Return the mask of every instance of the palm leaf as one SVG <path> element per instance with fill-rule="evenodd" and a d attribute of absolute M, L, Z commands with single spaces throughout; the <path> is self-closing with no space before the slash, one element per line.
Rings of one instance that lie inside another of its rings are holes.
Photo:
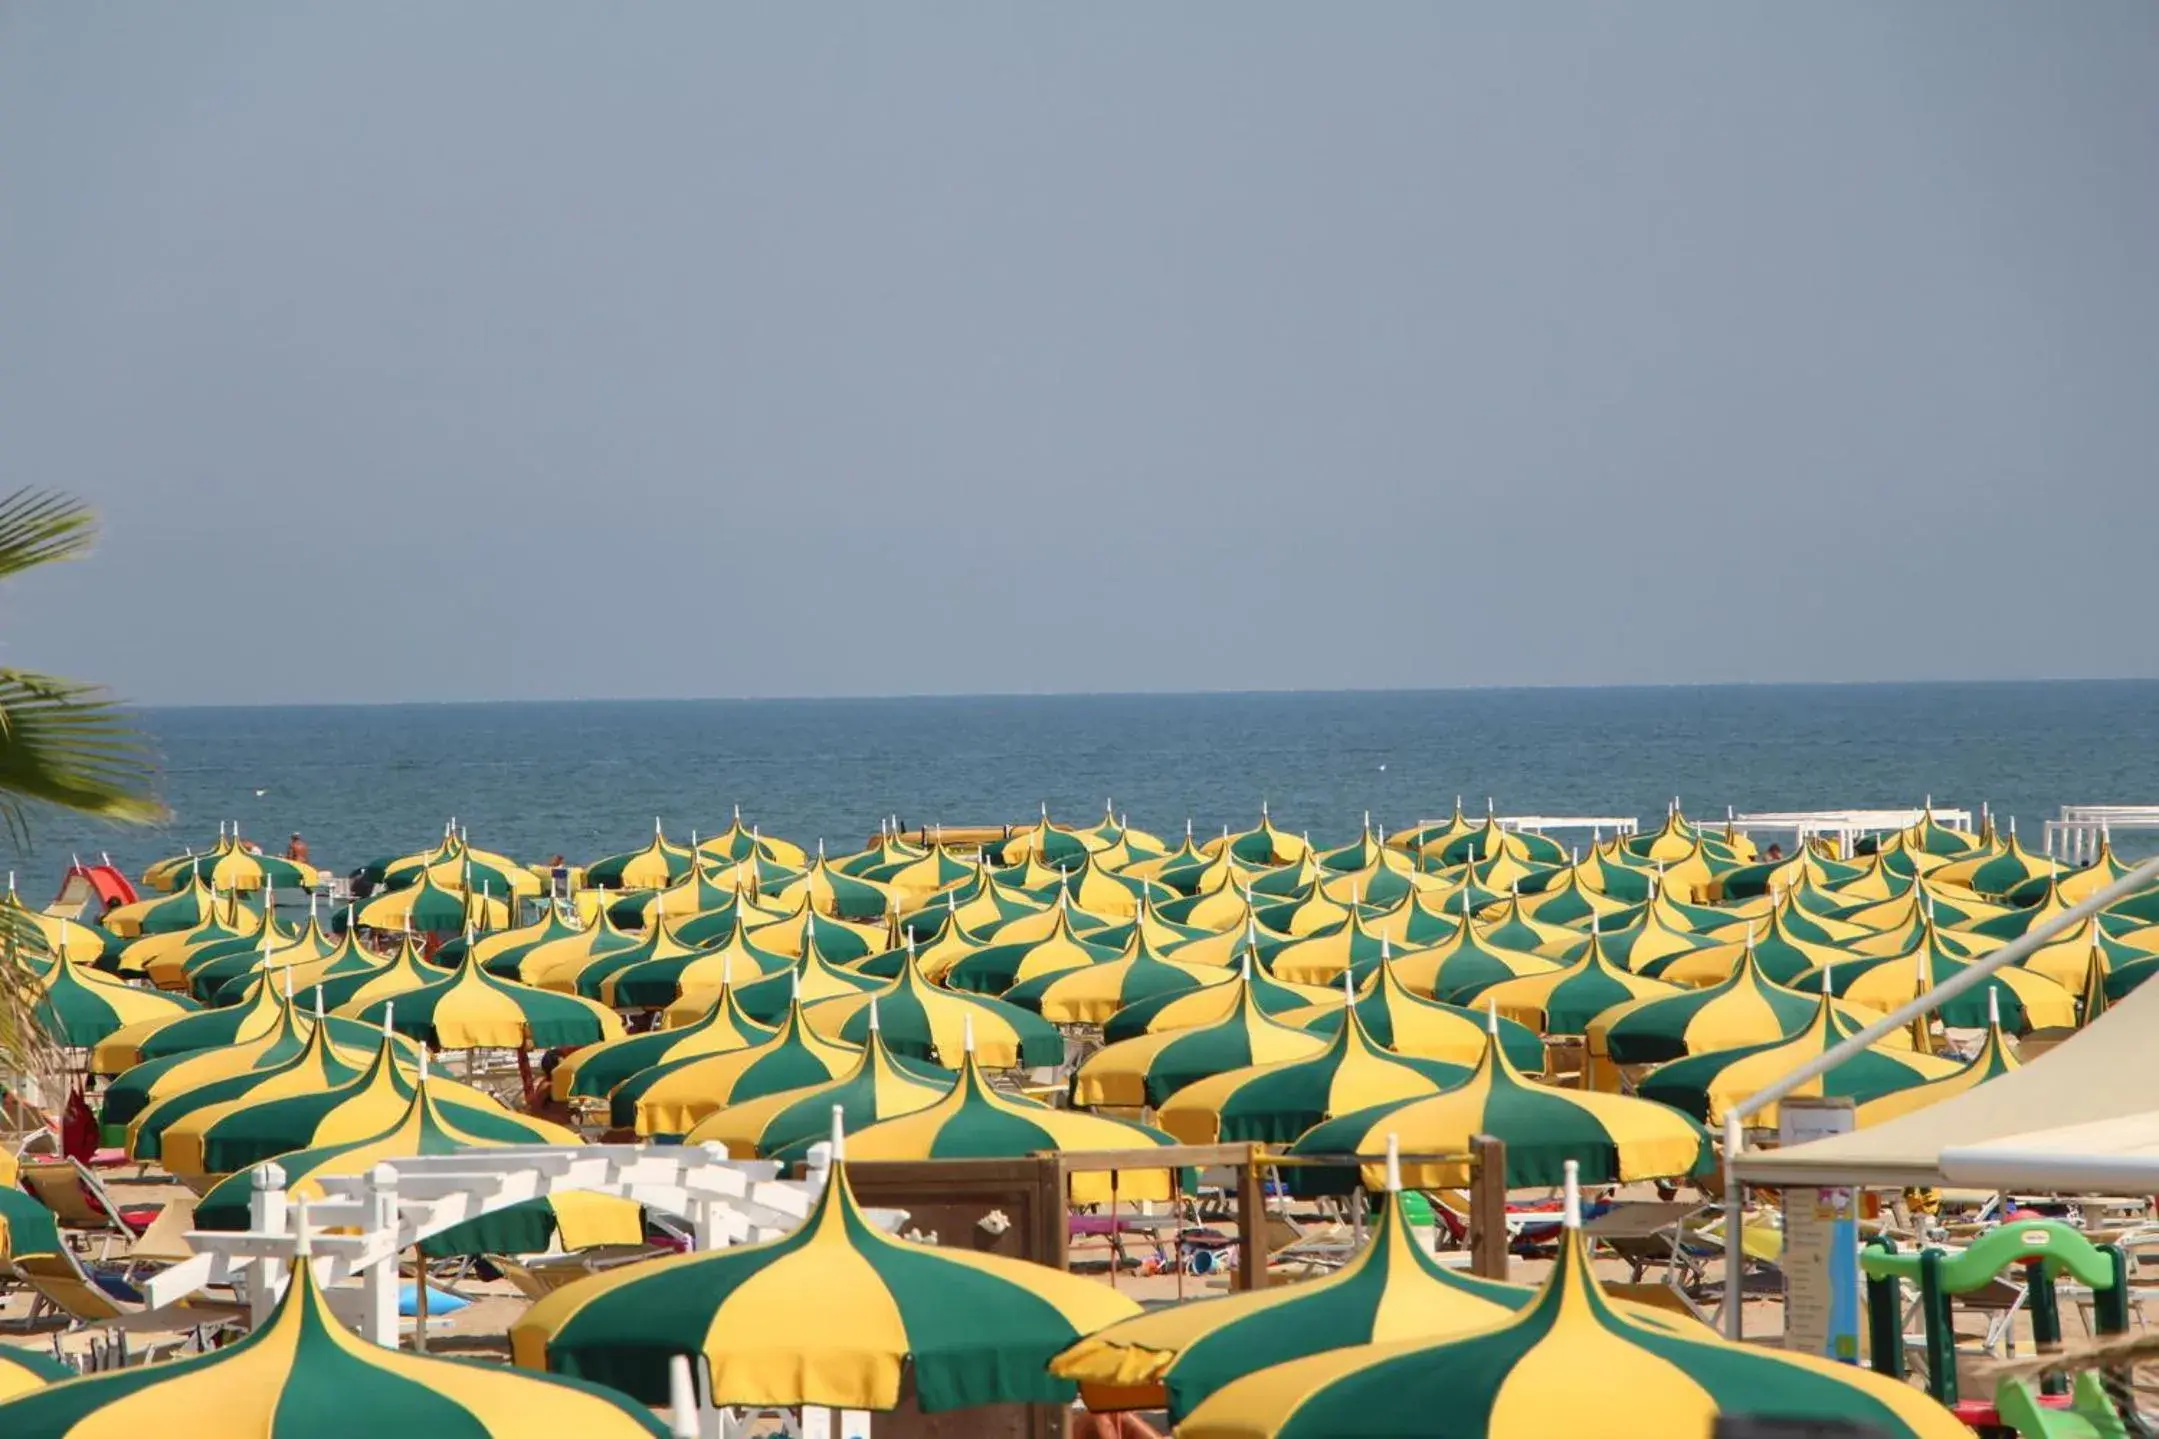
<path fill-rule="evenodd" d="M 88 552 L 96 536 L 95 514 L 80 502 L 66 496 L 30 489 L 20 489 L 0 500 L 0 580 L 50 562 L 76 558 Z"/>
<path fill-rule="evenodd" d="M 98 686 L 11 669 L 0 669 L 0 815 L 19 846 L 27 844 L 27 813 L 30 802 L 48 804 L 122 822 L 151 823 L 163 816 L 163 807 L 146 795 L 151 766 L 150 749 L 131 723 L 126 711 Z"/>

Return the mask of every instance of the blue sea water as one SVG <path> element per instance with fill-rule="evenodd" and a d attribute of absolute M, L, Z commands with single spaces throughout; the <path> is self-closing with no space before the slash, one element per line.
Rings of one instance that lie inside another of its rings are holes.
<path fill-rule="evenodd" d="M 2020 817 L 2035 848 L 2041 820 L 2065 803 L 2159 802 L 2159 681 L 1793 686 L 756 701 L 602 702 L 147 710 L 142 717 L 161 755 L 159 786 L 173 819 L 156 830 L 130 830 L 49 813 L 34 817 L 31 852 L 14 859 L 35 898 L 74 854 L 107 853 L 132 875 L 159 856 L 211 842 L 222 819 L 271 848 L 302 830 L 318 862 L 339 870 L 431 843 L 454 814 L 478 844 L 529 859 L 594 857 L 643 844 L 657 815 L 675 840 L 723 827 L 734 805 L 768 832 L 844 850 L 859 847 L 886 813 L 912 824 L 1027 822 L 1045 801 L 1059 820 L 1093 821 L 1109 798 L 1133 823 L 1170 837 L 1190 818 L 1203 834 L 1252 824 L 1264 799 L 1280 825 L 1328 841 L 1354 836 L 1365 810 L 1392 827 L 1494 797 L 1502 811 L 1659 816 L 1673 795 L 1698 819 L 1740 810 L 1915 805 L 1923 798 Z"/>

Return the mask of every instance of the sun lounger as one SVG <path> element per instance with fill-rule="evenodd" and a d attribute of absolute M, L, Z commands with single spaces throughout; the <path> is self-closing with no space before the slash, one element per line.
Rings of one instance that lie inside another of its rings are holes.
<path fill-rule="evenodd" d="M 63 1228 L 104 1236 L 106 1254 L 115 1239 L 125 1239 L 131 1244 L 148 1231 L 163 1206 L 120 1206 L 93 1171 L 73 1158 L 29 1164 L 22 1171 L 23 1186 L 53 1211 Z"/>
<path fill-rule="evenodd" d="M 71 1252 L 26 1257 L 16 1262 L 17 1272 L 38 1297 L 33 1319 L 52 1313 L 65 1317 L 68 1329 L 94 1329 L 107 1337 L 107 1345 L 93 1348 L 93 1368 L 124 1367 L 129 1361 L 130 1339 L 142 1347 L 142 1359 L 187 1343 L 206 1350 L 210 1333 L 229 1324 L 244 1324 L 248 1314 L 245 1304 L 190 1299 L 156 1309 L 148 1308 L 139 1291 L 124 1276 L 85 1268 L 79 1257 Z"/>

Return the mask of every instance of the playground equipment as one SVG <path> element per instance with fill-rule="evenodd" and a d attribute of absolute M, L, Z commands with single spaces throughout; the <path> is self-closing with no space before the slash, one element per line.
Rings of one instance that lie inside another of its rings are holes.
<path fill-rule="evenodd" d="M 2091 1290 L 2095 1330 L 2102 1336 L 2123 1335 L 2129 1328 L 2128 1263 L 2120 1247 L 2095 1245 L 2075 1227 L 2053 1219 L 2005 1223 L 1960 1252 L 1934 1247 L 1899 1253 L 1893 1240 L 1879 1236 L 1862 1247 L 1860 1262 L 1866 1279 L 1871 1365 L 1877 1372 L 1901 1378 L 1906 1372 L 1902 1284 L 1910 1282 L 1918 1289 L 1928 1392 L 1982 1436 L 2015 1435 L 2033 1439 L 2085 1439 L 2089 1436 L 2125 1436 L 2142 1432 L 2123 1417 L 2098 1374 L 2083 1374 L 2074 1385 L 2062 1374 L 2048 1373 L 2036 1392 L 2026 1379 L 2004 1377 L 1991 1401 L 1961 1400 L 1951 1306 L 1953 1297 L 1982 1290 L 2021 1266 L 2035 1343 L 2041 1353 L 2060 1348 L 2063 1336 L 2057 1280 L 2064 1272 Z"/>

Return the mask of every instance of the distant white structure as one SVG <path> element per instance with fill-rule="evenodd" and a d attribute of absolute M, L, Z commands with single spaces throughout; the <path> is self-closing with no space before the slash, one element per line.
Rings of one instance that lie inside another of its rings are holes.
<path fill-rule="evenodd" d="M 2159 830 L 2159 805 L 2064 805 L 2056 819 L 2046 821 L 2044 829 L 2044 853 L 2073 864 L 2087 863 L 2096 856 L 2100 845 L 2114 829 L 2135 830 Z"/>

